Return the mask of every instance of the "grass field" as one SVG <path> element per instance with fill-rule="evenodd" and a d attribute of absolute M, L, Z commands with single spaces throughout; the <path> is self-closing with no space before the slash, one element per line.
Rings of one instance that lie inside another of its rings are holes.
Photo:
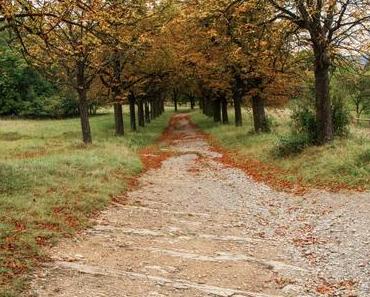
<path fill-rule="evenodd" d="M 89 216 L 106 206 L 113 197 L 125 191 L 129 178 L 139 173 L 142 167 L 137 150 L 153 142 L 161 133 L 167 124 L 170 114 L 166 113 L 146 127 L 135 133 L 128 131 L 125 137 L 114 137 L 112 114 L 101 115 L 91 118 L 91 122 L 94 144 L 88 147 L 82 146 L 79 119 L 55 120 L 0 120 L 0 296 L 17 296 L 24 283 L 21 276 L 38 262 L 43 256 L 41 246 L 51 243 L 62 236 L 66 236 L 87 225 Z"/>
<path fill-rule="evenodd" d="M 231 125 L 215 125 L 212 119 L 208 118 L 199 112 L 194 112 L 192 118 L 195 123 L 206 132 L 214 136 L 220 145 L 228 149 L 235 150 L 240 160 L 244 158 L 253 158 L 282 169 L 284 173 L 284 179 L 294 182 L 302 179 L 302 183 L 311 186 L 342 185 L 347 185 L 351 187 L 363 187 L 370 190 L 370 128 L 365 126 L 361 127 L 351 127 L 349 138 L 337 139 L 332 143 L 321 147 L 317 146 L 313 146 L 305 149 L 302 153 L 284 158 L 275 156 L 275 150 L 280 136 L 289 133 L 290 127 L 290 122 L 289 115 L 284 111 L 270 110 L 269 115 L 272 120 L 273 126 L 273 132 L 269 134 L 261 134 L 259 135 L 252 133 L 252 117 L 251 113 L 245 110 L 243 116 L 244 126 L 240 128 L 234 128 L 232 112 L 230 109 Z"/>

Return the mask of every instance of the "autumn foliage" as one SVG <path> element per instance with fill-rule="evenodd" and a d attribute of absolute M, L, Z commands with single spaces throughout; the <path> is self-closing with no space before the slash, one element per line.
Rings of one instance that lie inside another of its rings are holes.
<path fill-rule="evenodd" d="M 42 68 L 59 82 L 68 86 L 78 95 L 83 141 L 90 144 L 92 140 L 87 110 L 88 101 L 97 94 L 107 102 L 113 104 L 117 137 L 124 135 L 122 104 L 130 104 L 131 130 L 144 125 L 163 111 L 165 101 L 173 101 L 176 111 L 180 98 L 186 98 L 194 106 L 197 99 L 204 113 L 214 118 L 215 122 L 228 123 L 228 105 L 233 104 L 235 115 L 235 124 L 240 127 L 243 123 L 241 109 L 244 104 L 253 110 L 254 128 L 257 133 L 270 131 L 269 122 L 265 106 L 281 106 L 296 95 L 304 75 L 300 52 L 311 51 L 312 63 L 305 70 L 314 71 L 315 82 L 316 114 L 318 139 L 322 144 L 333 139 L 333 132 L 331 104 L 329 90 L 329 73 L 339 60 L 351 55 L 368 52 L 370 18 L 368 13 L 370 5 L 369 1 L 315 1 L 311 2 L 271 0 L 233 1 L 178 1 L 174 0 L 152 1 L 78 1 L 74 0 L 40 2 L 2 0 L 0 8 L 0 30 L 8 32 L 12 38 L 18 40 L 16 46 L 34 66 Z"/>

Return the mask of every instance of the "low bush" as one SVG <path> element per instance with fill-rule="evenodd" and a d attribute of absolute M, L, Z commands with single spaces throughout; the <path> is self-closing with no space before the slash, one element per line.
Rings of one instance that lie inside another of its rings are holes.
<path fill-rule="evenodd" d="M 292 115 L 293 127 L 293 133 L 297 133 L 306 135 L 303 137 L 307 138 L 308 137 L 312 143 L 317 141 L 317 123 L 316 119 L 315 114 L 309 107 L 302 106 L 298 106 L 294 111 Z"/>
<path fill-rule="evenodd" d="M 349 127 L 351 120 L 350 112 L 344 103 L 340 98 L 335 96 L 334 98 L 333 96 L 332 111 L 332 116 L 334 135 L 342 137 L 348 135 L 349 131 L 348 127 Z"/>
<path fill-rule="evenodd" d="M 276 146 L 274 150 L 274 155 L 278 157 L 287 157 L 287 156 L 301 153 L 306 147 L 312 144 L 310 137 L 306 134 L 302 133 L 304 134 L 291 134 L 283 136 L 280 137 Z"/>
<path fill-rule="evenodd" d="M 370 164 L 370 149 L 369 149 L 365 151 L 358 156 L 357 163 L 360 164 Z"/>

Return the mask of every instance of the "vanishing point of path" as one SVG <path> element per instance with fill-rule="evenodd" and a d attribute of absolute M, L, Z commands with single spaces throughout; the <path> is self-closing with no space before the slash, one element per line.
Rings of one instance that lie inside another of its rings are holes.
<path fill-rule="evenodd" d="M 97 218 L 94 226 L 73 240 L 67 239 L 48 251 L 52 261 L 34 274 L 29 292 L 25 296 L 101 297 L 105 296 L 160 297 L 164 296 L 177 297 L 219 296 L 223 297 L 326 296 L 370 296 L 370 274 L 369 219 L 370 201 L 369 194 L 334 194 L 314 192 L 302 197 L 277 192 L 265 185 L 254 182 L 244 172 L 221 164 L 219 153 L 213 150 L 199 131 L 190 124 L 188 115 L 176 115 L 168 131 L 174 140 L 162 150 L 175 152 L 157 169 L 151 169 L 139 178 L 137 188 L 128 193 L 126 204 L 113 204 Z"/>

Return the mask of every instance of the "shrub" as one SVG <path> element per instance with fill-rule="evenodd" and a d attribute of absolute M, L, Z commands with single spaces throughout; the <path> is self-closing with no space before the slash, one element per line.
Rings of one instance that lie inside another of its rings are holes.
<path fill-rule="evenodd" d="M 312 142 L 316 142 L 317 138 L 317 123 L 316 119 L 315 114 L 309 107 L 298 106 L 298 108 L 294 111 L 292 116 L 293 124 L 293 129 L 294 129 L 293 133 L 297 133 L 304 134 L 306 139 L 308 137 L 311 141 Z"/>
<path fill-rule="evenodd" d="M 348 127 L 350 123 L 351 119 L 349 110 L 346 107 L 343 101 L 338 97 L 334 96 L 333 98 L 332 109 L 332 115 L 334 134 L 337 136 L 345 136 L 347 135 L 349 131 Z"/>
<path fill-rule="evenodd" d="M 357 160 L 358 164 L 370 164 L 370 149 L 368 149 L 366 150 L 358 156 Z"/>
<path fill-rule="evenodd" d="M 303 134 L 308 137 L 311 144 L 316 144 L 318 139 L 318 125 L 315 113 L 312 104 L 307 104 L 307 102 L 302 102 L 297 105 L 293 112 L 292 118 L 293 122 L 293 133 L 298 133 Z M 335 136 L 346 136 L 348 133 L 348 127 L 351 120 L 350 113 L 347 107 L 344 103 L 344 100 L 338 96 L 334 96 L 332 104 L 332 117 L 333 131 Z"/>
<path fill-rule="evenodd" d="M 278 143 L 276 147 L 274 152 L 276 156 L 281 157 L 286 157 L 290 155 L 298 154 L 303 151 L 306 147 L 312 144 L 310 137 L 306 134 L 305 133 L 301 134 L 290 134 L 279 138 Z"/>

